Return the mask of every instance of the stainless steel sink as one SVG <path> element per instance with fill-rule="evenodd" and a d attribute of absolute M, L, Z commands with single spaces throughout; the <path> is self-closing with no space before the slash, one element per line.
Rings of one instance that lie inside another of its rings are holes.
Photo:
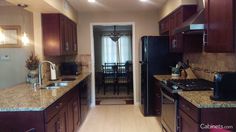
<path fill-rule="evenodd" d="M 48 89 L 53 89 L 62 88 L 68 86 L 69 82 L 67 81 L 63 81 L 59 82 L 56 82 L 49 84 L 44 88 Z"/>

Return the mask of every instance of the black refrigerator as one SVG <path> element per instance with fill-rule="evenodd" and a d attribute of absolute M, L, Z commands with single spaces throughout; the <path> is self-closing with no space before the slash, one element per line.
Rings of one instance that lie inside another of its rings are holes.
<path fill-rule="evenodd" d="M 169 50 L 169 37 L 167 36 L 143 36 L 141 39 L 140 52 L 141 76 L 141 110 L 144 116 L 151 116 L 155 114 L 154 107 L 155 100 L 154 97 L 154 83 L 153 76 L 156 75 L 162 75 L 171 74 L 171 66 L 175 66 L 176 65 L 178 61 L 182 61 L 182 54 L 174 53 L 170 53 Z"/>

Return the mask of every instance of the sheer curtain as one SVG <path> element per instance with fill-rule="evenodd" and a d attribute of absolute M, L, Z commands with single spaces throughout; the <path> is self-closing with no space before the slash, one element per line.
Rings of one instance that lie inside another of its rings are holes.
<path fill-rule="evenodd" d="M 102 36 L 102 64 L 107 63 L 116 63 L 120 62 L 121 63 L 125 63 L 126 61 L 130 61 L 132 58 L 132 43 L 131 36 L 121 36 L 118 42 L 113 42 L 109 36 Z"/>

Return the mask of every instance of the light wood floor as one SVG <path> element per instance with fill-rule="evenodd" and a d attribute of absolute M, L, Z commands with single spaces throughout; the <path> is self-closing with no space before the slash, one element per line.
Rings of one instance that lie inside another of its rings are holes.
<path fill-rule="evenodd" d="M 158 118 L 154 117 L 144 117 L 140 111 L 138 106 L 130 105 L 100 105 L 91 109 L 85 121 L 78 132 L 161 132 L 161 126 Z"/>

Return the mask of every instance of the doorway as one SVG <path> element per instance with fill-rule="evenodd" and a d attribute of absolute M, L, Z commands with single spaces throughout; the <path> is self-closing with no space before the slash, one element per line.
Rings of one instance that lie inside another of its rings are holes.
<path fill-rule="evenodd" d="M 131 24 L 123 25 L 116 24 L 102 25 L 93 25 L 93 37 L 94 55 L 95 87 L 95 93 L 96 105 L 117 104 L 133 104 L 134 97 L 133 82 L 133 41 L 133 29 Z"/>

